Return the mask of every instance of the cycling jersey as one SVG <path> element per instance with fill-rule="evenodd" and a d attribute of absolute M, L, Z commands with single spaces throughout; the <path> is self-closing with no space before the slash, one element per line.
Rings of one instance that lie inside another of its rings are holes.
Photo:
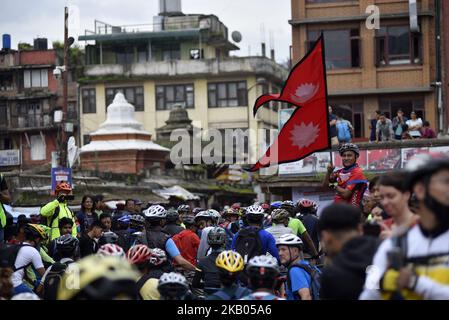
<path fill-rule="evenodd" d="M 411 228 L 405 236 L 405 245 L 406 265 L 411 266 L 418 276 L 416 286 L 413 292 L 406 289 L 401 292 L 404 299 L 427 299 L 431 300 L 438 299 L 449 299 L 449 230 L 434 238 L 426 237 L 419 224 Z M 365 288 L 359 299 L 367 300 L 378 299 L 390 299 L 389 295 L 383 294 L 378 290 L 380 281 L 388 267 L 389 263 L 387 258 L 388 252 L 394 248 L 394 238 L 388 238 L 381 244 L 374 257 L 373 262 L 373 266 L 368 273 L 365 284 Z"/>
<path fill-rule="evenodd" d="M 337 194 L 335 195 L 334 202 L 346 202 L 350 204 L 358 207 L 359 206 L 364 193 L 367 187 L 367 180 L 364 175 L 363 170 L 357 165 L 359 164 L 355 164 L 347 168 L 340 169 L 333 173 L 336 178 L 337 183 L 339 187 L 349 190 L 353 191 L 351 197 L 345 200 L 341 195 Z"/>

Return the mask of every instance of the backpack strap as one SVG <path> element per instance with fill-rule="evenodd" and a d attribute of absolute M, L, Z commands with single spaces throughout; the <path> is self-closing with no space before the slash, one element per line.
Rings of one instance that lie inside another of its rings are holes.
<path fill-rule="evenodd" d="M 54 228 L 52 226 L 55 219 L 59 216 L 60 210 L 59 204 L 55 209 L 53 214 L 50 220 L 49 225 L 50 228 Z"/>
<path fill-rule="evenodd" d="M 26 268 L 32 264 L 32 262 L 29 263 L 23 266 L 17 268 L 15 267 L 15 263 L 17 259 L 19 252 L 22 248 L 27 246 L 32 247 L 32 246 L 28 244 L 24 244 L 23 243 L 19 244 L 14 244 L 19 247 L 16 252 L 16 255 L 14 263 L 13 268 L 12 268 L 14 272 L 15 272 L 22 269 Z"/>
<path fill-rule="evenodd" d="M 288 286 L 292 292 L 292 294 L 298 296 L 298 293 L 293 291 L 291 283 L 290 270 L 295 267 L 299 268 L 307 272 L 307 273 L 311 278 L 311 283 L 309 287 L 309 289 L 311 292 L 311 296 L 313 296 L 312 291 L 312 286 L 311 286 L 313 279 L 314 272 L 316 272 L 316 270 L 313 270 L 309 265 L 299 264 L 301 263 L 296 263 L 288 267 L 287 276 L 287 280 Z"/>

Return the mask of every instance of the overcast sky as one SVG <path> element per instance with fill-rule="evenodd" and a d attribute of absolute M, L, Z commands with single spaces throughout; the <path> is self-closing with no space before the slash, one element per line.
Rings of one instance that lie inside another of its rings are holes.
<path fill-rule="evenodd" d="M 12 48 L 16 50 L 18 42 L 25 42 L 32 43 L 35 37 L 45 37 L 49 39 L 49 44 L 55 40 L 63 41 L 63 7 L 68 4 L 79 11 L 79 20 L 73 14 L 70 24 L 71 30 L 70 34 L 76 38 L 80 34 L 84 34 L 85 29 L 94 30 L 94 19 L 117 25 L 142 24 L 151 23 L 153 16 L 158 14 L 159 6 L 159 0 L 52 0 L 15 0 L 11 1 L 1 0 L 0 34 L 7 33 L 12 35 Z M 288 58 L 291 41 L 291 26 L 287 23 L 291 17 L 290 0 L 182 0 L 182 11 L 187 14 L 197 13 L 206 14 L 215 14 L 228 28 L 230 36 L 232 31 L 239 30 L 242 35 L 242 41 L 237 45 L 241 48 L 237 55 L 260 54 L 260 44 L 264 36 L 267 48 L 267 53 L 272 45 L 276 51 L 276 61 L 283 62 Z"/>

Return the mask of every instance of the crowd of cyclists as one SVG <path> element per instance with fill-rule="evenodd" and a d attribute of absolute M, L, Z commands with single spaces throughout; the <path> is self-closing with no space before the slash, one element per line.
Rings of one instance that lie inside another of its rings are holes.
<path fill-rule="evenodd" d="M 359 153 L 356 144 L 345 144 L 340 149 L 344 168 L 336 169 L 330 164 L 323 184 L 335 190 L 334 203 L 321 209 L 318 217 L 319 203 L 309 199 L 276 201 L 271 203 L 256 202 L 246 206 L 236 203 L 219 211 L 208 208 L 193 208 L 185 204 L 175 208 L 167 208 L 159 204 L 149 204 L 145 209 L 135 200 L 127 200 L 125 207 L 108 212 L 101 198 L 83 196 L 81 211 L 74 214 L 66 204 L 73 196 L 70 184 L 62 183 L 57 186 L 55 200 L 42 207 L 38 215 L 19 217 L 1 243 L 0 299 L 89 300 L 125 299 L 148 300 L 308 300 L 341 299 L 449 299 L 449 159 L 423 155 L 411 160 L 404 171 L 390 172 L 368 181 L 357 163 Z"/>

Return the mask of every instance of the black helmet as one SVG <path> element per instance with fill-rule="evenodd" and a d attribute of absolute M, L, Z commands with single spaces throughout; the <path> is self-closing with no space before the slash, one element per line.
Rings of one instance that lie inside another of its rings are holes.
<path fill-rule="evenodd" d="M 100 247 L 105 244 L 116 244 L 118 240 L 118 235 L 115 233 L 111 231 L 107 232 L 104 232 L 102 236 L 100 238 L 98 242 L 98 243 Z"/>
<path fill-rule="evenodd" d="M 346 144 L 342 144 L 339 148 L 339 152 L 341 156 L 345 151 L 353 151 L 356 155 L 358 157 L 360 153 L 359 148 L 356 144 L 350 143 L 344 143 Z"/>
<path fill-rule="evenodd" d="M 77 254 L 79 247 L 79 240 L 71 235 L 70 234 L 66 234 L 66 235 L 61 236 L 55 240 L 56 248 L 56 253 L 62 256 L 73 255 L 77 255 Z"/>
<path fill-rule="evenodd" d="M 226 242 L 226 231 L 222 228 L 220 227 L 216 227 L 209 231 L 207 238 L 207 241 L 209 245 L 220 245 L 224 246 Z"/>
<path fill-rule="evenodd" d="M 166 217 L 167 222 L 174 222 L 179 218 L 179 214 L 178 211 L 173 208 L 171 208 L 167 210 Z"/>
<path fill-rule="evenodd" d="M 193 215 L 195 215 L 202 211 L 203 211 L 205 210 L 199 207 L 197 207 L 192 210 Z"/>

